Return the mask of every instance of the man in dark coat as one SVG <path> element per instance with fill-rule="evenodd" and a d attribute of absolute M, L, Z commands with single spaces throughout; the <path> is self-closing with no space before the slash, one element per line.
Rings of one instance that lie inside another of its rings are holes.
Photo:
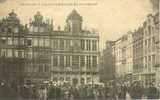
<path fill-rule="evenodd" d="M 152 84 L 151 84 L 149 88 L 147 90 L 147 98 L 150 99 L 158 99 L 158 91 L 156 87 Z"/>
<path fill-rule="evenodd" d="M 132 99 L 141 99 L 143 94 L 144 94 L 144 88 L 141 86 L 140 85 L 138 82 L 136 85 L 131 87 L 130 91 L 130 95 Z"/>
<path fill-rule="evenodd" d="M 24 100 L 15 90 L 5 84 L 1 82 L 0 85 L 0 100 Z"/>

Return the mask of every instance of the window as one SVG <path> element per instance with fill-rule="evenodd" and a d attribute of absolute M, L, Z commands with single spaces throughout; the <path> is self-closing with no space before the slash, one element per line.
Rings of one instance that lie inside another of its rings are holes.
<path fill-rule="evenodd" d="M 24 45 L 24 38 L 20 38 L 20 45 Z"/>
<path fill-rule="evenodd" d="M 58 56 L 57 55 L 53 55 L 53 66 L 58 66 Z"/>
<path fill-rule="evenodd" d="M 149 34 L 151 34 L 152 29 L 150 25 L 149 24 L 148 29 Z"/>
<path fill-rule="evenodd" d="M 8 38 L 8 45 L 12 45 L 12 39 L 10 38 Z"/>
<path fill-rule="evenodd" d="M 85 50 L 85 40 L 81 40 L 81 49 L 84 50 Z"/>
<path fill-rule="evenodd" d="M 62 38 L 60 41 L 60 49 L 64 49 L 64 40 Z"/>
<path fill-rule="evenodd" d="M 87 60 L 86 65 L 87 63 L 87 68 L 91 68 L 91 56 L 87 56 Z"/>
<path fill-rule="evenodd" d="M 64 66 L 64 56 L 60 56 L 60 66 Z"/>
<path fill-rule="evenodd" d="M 18 53 L 18 57 L 23 58 L 24 56 L 24 52 L 22 51 L 17 51 Z"/>
<path fill-rule="evenodd" d="M 49 39 L 44 39 L 45 44 L 44 42 L 45 46 L 46 47 L 50 46 L 49 43 Z"/>
<path fill-rule="evenodd" d="M 19 29 L 17 27 L 15 28 L 14 29 L 14 33 L 18 33 Z"/>
<path fill-rule="evenodd" d="M 12 29 L 10 28 L 8 28 L 8 32 L 11 33 L 12 31 Z"/>
<path fill-rule="evenodd" d="M 80 66 L 83 67 L 85 66 L 85 56 L 80 56 Z"/>
<path fill-rule="evenodd" d="M 39 72 L 43 72 L 43 65 L 41 65 L 43 64 L 39 65 Z"/>
<path fill-rule="evenodd" d="M 39 30 L 40 32 L 44 32 L 44 28 L 42 27 L 40 27 Z"/>
<path fill-rule="evenodd" d="M 79 56 L 73 56 L 72 59 L 72 66 L 78 67 L 79 65 Z"/>
<path fill-rule="evenodd" d="M 1 42 L 2 40 L 2 44 L 6 44 L 6 38 L 2 38 Z"/>
<path fill-rule="evenodd" d="M 38 27 L 33 27 L 33 31 L 36 32 L 38 32 Z"/>
<path fill-rule="evenodd" d="M 66 48 L 69 49 L 71 44 L 70 45 L 70 40 L 66 40 Z"/>
<path fill-rule="evenodd" d="M 93 82 L 92 81 L 91 77 L 87 77 L 87 83 Z"/>
<path fill-rule="evenodd" d="M 47 64 L 45 64 L 44 68 L 44 72 L 48 72 L 49 70 Z"/>
<path fill-rule="evenodd" d="M 97 56 L 93 56 L 92 60 L 93 62 L 93 67 L 97 67 Z"/>
<path fill-rule="evenodd" d="M 12 57 L 12 49 L 8 49 L 7 52 L 7 57 Z"/>
<path fill-rule="evenodd" d="M 39 46 L 44 46 L 44 39 L 42 38 L 40 39 L 39 40 Z"/>
<path fill-rule="evenodd" d="M 90 51 L 91 49 L 90 41 L 91 42 L 90 40 L 89 40 L 85 41 L 87 42 L 87 50 Z"/>
<path fill-rule="evenodd" d="M 70 56 L 66 56 L 66 66 L 69 67 L 70 65 Z"/>
<path fill-rule="evenodd" d="M 14 54 L 15 57 L 18 57 L 18 51 L 15 51 Z"/>
<path fill-rule="evenodd" d="M 1 56 L 5 57 L 6 55 L 6 49 L 2 49 L 1 52 Z"/>
<path fill-rule="evenodd" d="M 33 46 L 38 46 L 38 39 L 36 37 L 33 41 Z"/>
<path fill-rule="evenodd" d="M 31 40 L 27 40 L 27 46 L 31 46 Z"/>
<path fill-rule="evenodd" d="M 156 56 L 154 55 L 152 55 L 152 66 L 155 66 L 156 62 Z"/>
<path fill-rule="evenodd" d="M 85 83 L 85 79 L 83 78 L 80 79 L 81 84 L 84 84 Z"/>
<path fill-rule="evenodd" d="M 18 38 L 14 38 L 14 42 L 13 40 L 14 44 L 14 45 L 18 45 Z"/>
<path fill-rule="evenodd" d="M 96 40 L 92 40 L 92 50 L 95 51 L 97 50 L 97 41 Z"/>
<path fill-rule="evenodd" d="M 26 55 L 27 58 L 32 58 L 32 52 L 27 52 Z"/>
<path fill-rule="evenodd" d="M 54 39 L 53 41 L 53 45 L 51 46 L 55 49 L 58 49 L 59 48 L 58 45 L 58 39 Z"/>

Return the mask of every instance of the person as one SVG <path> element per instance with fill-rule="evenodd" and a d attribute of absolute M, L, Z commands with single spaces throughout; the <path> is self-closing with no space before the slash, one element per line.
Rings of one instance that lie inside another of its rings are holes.
<path fill-rule="evenodd" d="M 43 100 L 47 100 L 47 88 L 44 87 L 42 91 L 43 95 Z"/>
<path fill-rule="evenodd" d="M 144 94 L 144 88 L 139 84 L 141 83 L 136 82 L 138 83 L 136 83 L 132 86 L 131 87 L 129 91 L 130 95 L 132 99 L 141 99 L 143 94 Z"/>
<path fill-rule="evenodd" d="M 93 90 L 94 99 L 97 100 L 98 100 L 99 92 L 95 87 Z"/>
<path fill-rule="evenodd" d="M 158 91 L 156 87 L 155 88 L 154 84 L 151 83 L 149 88 L 147 90 L 147 99 L 158 99 Z"/>
<path fill-rule="evenodd" d="M 50 88 L 48 94 L 48 98 L 47 96 L 48 100 L 54 100 L 56 97 L 56 88 L 57 87 L 53 86 L 51 87 Z"/>
<path fill-rule="evenodd" d="M 33 87 L 32 88 L 32 96 L 33 100 L 37 100 L 38 99 L 37 96 L 37 90 L 35 86 Z"/>
<path fill-rule="evenodd" d="M 39 100 L 43 100 L 43 88 L 42 86 L 39 90 Z"/>
<path fill-rule="evenodd" d="M 124 99 L 126 99 L 127 87 L 123 85 L 121 85 L 120 90 L 118 97 L 120 99 L 126 100 Z"/>
<path fill-rule="evenodd" d="M 21 96 L 20 95 L 19 93 L 9 86 L 3 82 L 0 82 L 0 100 L 23 100 L 25 99 Z"/>

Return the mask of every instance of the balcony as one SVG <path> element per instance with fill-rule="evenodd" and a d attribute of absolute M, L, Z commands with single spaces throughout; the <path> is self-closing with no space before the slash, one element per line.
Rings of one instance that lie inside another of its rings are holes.
<path fill-rule="evenodd" d="M 56 72 L 98 72 L 98 69 L 96 68 L 92 68 L 88 69 L 84 68 L 80 68 L 76 67 L 78 68 L 68 67 L 60 67 L 56 66 L 58 67 L 53 67 L 52 66 L 51 71 Z"/>

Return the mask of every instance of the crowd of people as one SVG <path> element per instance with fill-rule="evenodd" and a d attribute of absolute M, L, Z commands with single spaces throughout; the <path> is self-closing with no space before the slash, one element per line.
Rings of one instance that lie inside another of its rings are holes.
<path fill-rule="evenodd" d="M 17 86 L 17 87 L 13 85 L 10 87 L 14 88 L 21 97 L 25 99 L 23 100 L 125 100 L 142 99 L 142 98 L 149 99 L 159 99 L 159 91 L 152 83 L 149 87 L 145 88 L 144 89 L 143 85 L 138 82 L 135 83 L 131 85 L 122 84 L 114 85 L 116 84 L 102 86 L 100 85 L 83 85 L 79 86 L 63 85 L 57 85 L 59 86 L 53 85 L 48 85 L 44 84 L 38 85 L 27 85 Z"/>

